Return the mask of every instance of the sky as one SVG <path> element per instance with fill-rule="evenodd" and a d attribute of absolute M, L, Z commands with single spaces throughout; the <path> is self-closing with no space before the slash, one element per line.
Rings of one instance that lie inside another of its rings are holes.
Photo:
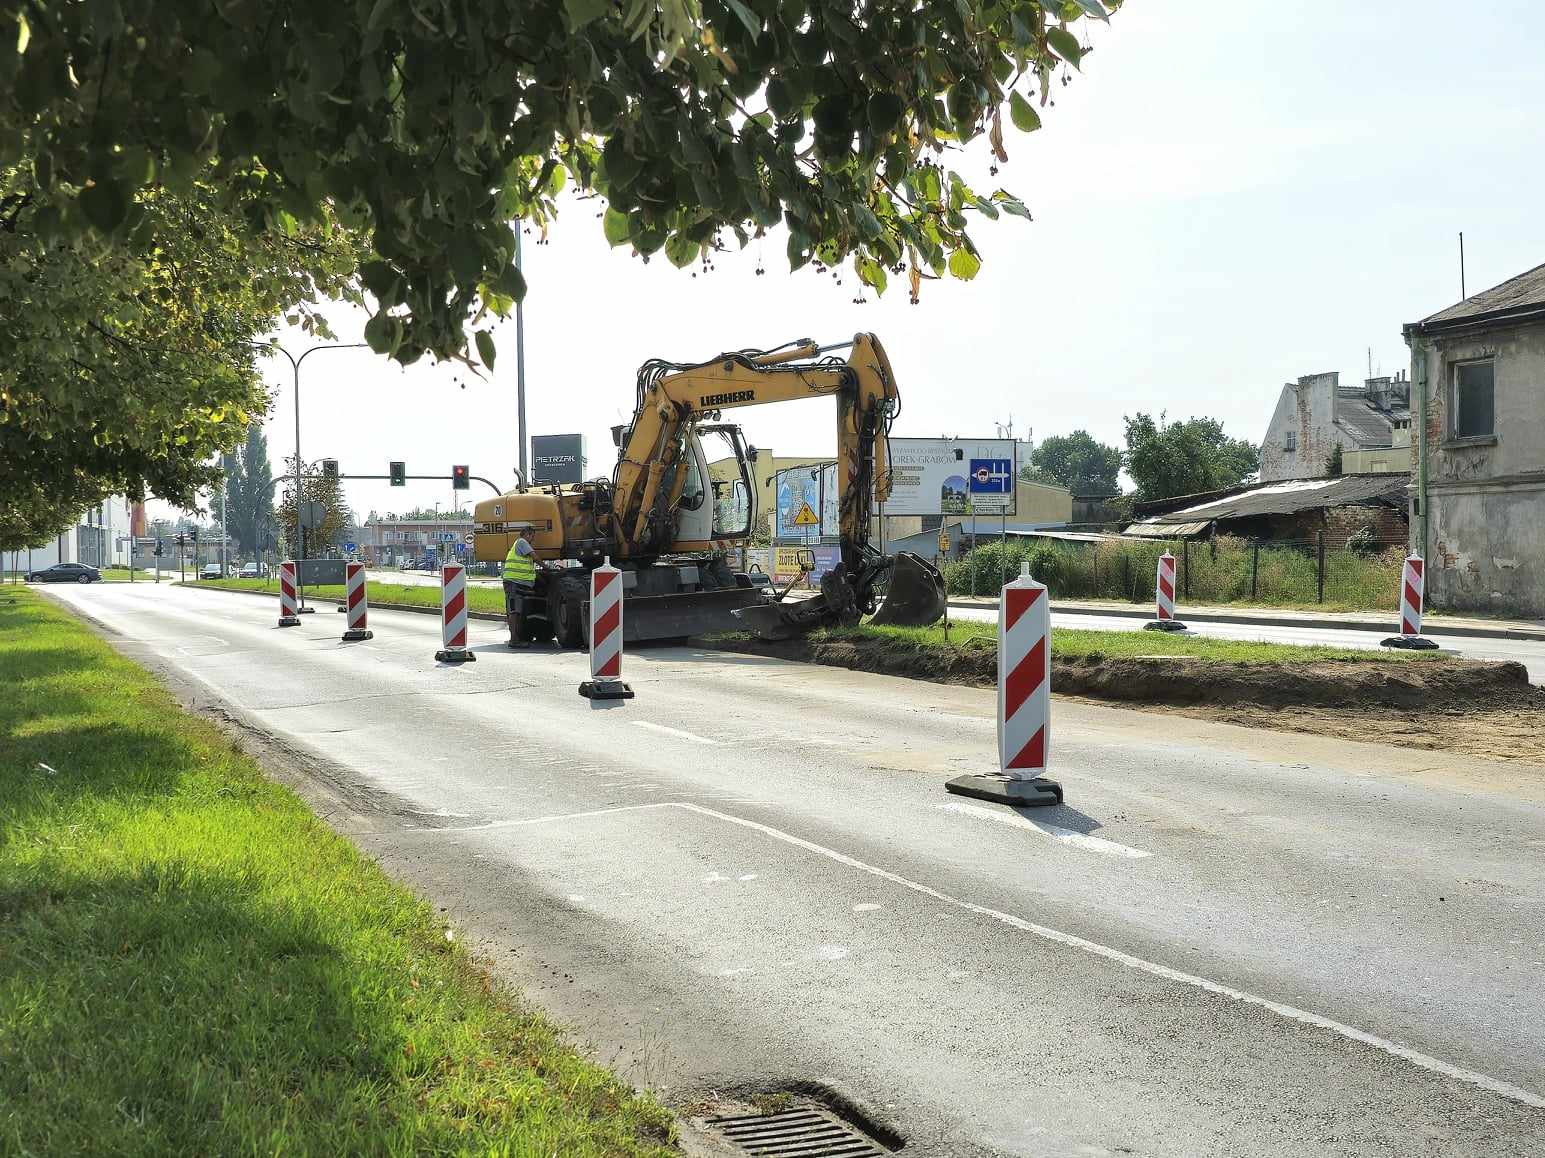
<path fill-rule="evenodd" d="M 1356 379 L 1409 366 L 1400 326 L 1460 300 L 1458 233 L 1463 229 L 1471 294 L 1545 261 L 1545 86 L 1539 79 L 1545 7 L 1522 0 L 1496 0 L 1481 10 L 1426 0 L 1307 5 L 1268 0 L 1131 0 L 1111 22 L 1088 33 L 1094 47 L 1070 85 L 1056 84 L 1040 131 L 1025 136 L 1004 124 L 1010 161 L 990 178 L 985 142 L 945 161 L 983 191 L 999 184 L 1025 199 L 1036 220 L 983 221 L 971 231 L 985 261 L 975 280 L 927 282 L 915 307 L 898 277 L 884 297 L 856 305 L 857 277 L 788 272 L 780 236 L 719 256 L 711 273 L 692 273 L 606 246 L 595 202 L 568 201 L 544 245 L 526 237 L 525 369 L 529 434 L 583 432 L 592 475 L 611 473 L 610 426 L 629 417 L 637 365 L 652 357 L 699 362 L 729 348 L 774 346 L 800 336 L 832 343 L 872 330 L 887 348 L 904 401 L 895 436 L 992 437 L 1003 423 L 1038 440 L 1080 428 L 1120 445 L 1127 413 L 1217 416 L 1230 434 L 1260 441 L 1283 382 L 1326 369 Z M 302 454 L 337 457 L 345 474 L 386 473 L 388 460 L 404 459 L 410 473 L 448 475 L 454 462 L 508 486 L 518 459 L 514 320 L 499 327 L 497 370 L 481 378 L 458 365 L 399 367 L 367 350 L 323 351 L 306 360 L 301 385 Z M 752 443 L 781 455 L 830 453 L 836 447 L 833 403 L 819 400 L 735 411 Z M 358 515 L 451 502 L 449 484 L 350 483 L 346 494 Z M 295 443 L 289 363 L 275 357 L 267 368 L 276 396 L 267 426 L 276 472 Z M 342 305 L 328 312 L 342 340 L 357 340 L 365 317 Z M 309 343 L 298 331 L 278 335 L 296 353 Z"/>

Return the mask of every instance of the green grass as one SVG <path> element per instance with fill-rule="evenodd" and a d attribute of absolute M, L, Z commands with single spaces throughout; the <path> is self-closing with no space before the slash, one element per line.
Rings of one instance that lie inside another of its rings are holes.
<path fill-rule="evenodd" d="M 1102 631 L 1056 628 L 1052 629 L 1052 653 L 1054 658 L 1071 659 L 1094 657 L 1178 656 L 1212 661 L 1257 663 L 1338 660 L 1377 662 L 1399 662 L 1432 657 L 1418 653 L 1294 645 L 1220 639 L 1153 631 Z M 996 648 L 996 624 L 969 621 L 950 623 L 947 643 L 943 626 L 916 628 L 865 625 L 854 628 L 833 628 L 812 633 L 811 640 L 871 638 L 912 649 L 949 646 Z"/>
<path fill-rule="evenodd" d="M 380 607 L 391 606 L 438 607 L 442 599 L 439 586 L 370 582 L 367 593 L 370 605 Z M 504 614 L 504 599 L 502 586 L 470 584 L 466 587 L 469 610 Z M 233 590 L 253 590 L 264 591 L 277 596 L 277 580 L 228 578 L 223 580 L 191 581 L 185 585 Z M 309 586 L 305 588 L 307 595 L 322 599 L 342 599 L 345 593 L 342 585 Z"/>
<path fill-rule="evenodd" d="M 293 793 L 272 783 L 212 725 L 181 710 L 159 684 L 44 597 L 21 590 L 14 603 L 0 598 L 0 943 L 0 1154 L 348 1154 L 668 1155 L 669 1117 L 566 1046 L 550 1026 L 477 970 L 429 909 L 323 824 Z"/>

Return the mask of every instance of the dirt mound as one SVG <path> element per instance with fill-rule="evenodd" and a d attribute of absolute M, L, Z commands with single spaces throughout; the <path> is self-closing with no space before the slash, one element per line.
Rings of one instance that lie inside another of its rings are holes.
<path fill-rule="evenodd" d="M 1053 659 L 1053 688 L 1059 693 L 1126 702 L 1186 706 L 1312 707 L 1361 709 L 1370 707 L 1545 711 L 1545 691 L 1530 686 L 1524 665 L 1449 659 L 1394 662 L 1344 660 L 1258 663 L 1206 661 L 1181 657 Z M 993 686 L 996 681 L 996 650 L 991 646 L 910 646 L 879 639 L 761 641 L 719 638 L 708 645 L 724 649 L 871 672 L 978 686 Z"/>

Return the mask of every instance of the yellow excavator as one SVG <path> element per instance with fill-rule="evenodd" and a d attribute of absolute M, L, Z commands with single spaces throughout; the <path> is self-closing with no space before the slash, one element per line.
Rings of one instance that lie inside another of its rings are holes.
<path fill-rule="evenodd" d="M 752 629 L 765 638 L 784 638 L 819 626 L 857 623 L 865 613 L 881 624 L 928 625 L 940 619 L 946 603 L 940 570 L 915 553 L 884 555 L 870 546 L 871 507 L 891 492 L 886 434 L 899 409 L 899 395 L 887 356 L 874 334 L 857 334 L 851 341 L 822 346 L 807 338 L 768 350 L 738 350 L 693 365 L 651 360 L 639 368 L 633 421 L 614 432 L 620 454 L 612 476 L 572 485 L 522 486 L 475 506 L 474 558 L 501 562 L 520 528 L 544 563 L 521 627 L 528 640 L 555 638 L 566 648 L 587 645 L 589 572 L 608 559 L 623 571 L 625 641 L 675 639 L 713 631 Z M 746 444 L 738 426 L 721 421 L 721 412 L 735 408 L 826 396 L 836 398 L 840 559 L 823 575 L 817 595 L 793 598 L 730 568 L 726 551 L 749 538 L 756 519 L 756 493 L 751 466 L 757 452 Z M 711 479 L 703 440 L 723 439 L 731 449 L 741 477 L 731 483 Z"/>

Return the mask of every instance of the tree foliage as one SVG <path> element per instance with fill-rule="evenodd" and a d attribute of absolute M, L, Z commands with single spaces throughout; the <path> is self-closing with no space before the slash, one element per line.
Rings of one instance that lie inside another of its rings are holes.
<path fill-rule="evenodd" d="M 267 439 L 260 422 L 254 421 L 248 427 L 245 439 L 226 472 L 226 526 L 243 554 L 255 557 L 262 549 L 265 536 L 276 528 L 274 479 L 270 465 Z"/>
<path fill-rule="evenodd" d="M 1068 435 L 1047 437 L 1036 446 L 1030 457 L 1031 466 L 1065 487 L 1077 491 L 1082 487 L 1099 487 L 1103 491 L 1115 491 L 1122 461 L 1120 448 L 1096 441 L 1086 430 L 1077 430 Z"/>
<path fill-rule="evenodd" d="M 1344 467 L 1344 449 L 1341 443 L 1337 442 L 1326 457 L 1325 462 L 1325 474 L 1329 477 L 1338 477 L 1342 475 Z"/>
<path fill-rule="evenodd" d="M 1125 417 L 1126 445 L 1123 464 L 1137 486 L 1138 497 L 1145 501 L 1222 489 L 1238 485 L 1259 469 L 1259 448 L 1247 441 L 1226 436 L 1221 422 L 1211 418 L 1192 418 L 1168 422 L 1162 412 L 1157 421 L 1145 413 Z"/>
<path fill-rule="evenodd" d="M 526 289 L 514 262 L 513 220 L 545 228 L 566 185 L 607 198 L 603 227 L 610 242 L 687 266 L 727 240 L 786 225 L 790 266 L 851 261 L 860 280 L 882 292 L 890 275 L 906 270 L 914 295 L 922 276 L 975 277 L 981 258 L 967 225 L 976 217 L 1030 216 L 1023 202 L 1002 189 L 980 194 L 939 163 L 948 148 L 985 135 L 998 161 L 1006 160 L 1002 112 L 1022 132 L 1037 129 L 1054 80 L 1086 55 L 1085 17 L 1103 18 L 1118 0 L 944 0 L 860 6 L 828 0 L 337 0 L 327 3 L 184 0 L 0 0 L 0 165 L 25 167 L 36 186 L 22 194 L 0 187 L 0 217 L 27 198 L 40 236 L 134 244 L 155 196 L 188 197 L 207 175 L 254 234 L 282 239 L 325 227 L 332 216 L 369 234 L 373 251 L 358 273 L 377 305 L 366 340 L 402 361 L 462 355 L 467 322 L 507 311 Z M 474 332 L 477 353 L 491 363 L 494 345 L 485 328 Z"/>
<path fill-rule="evenodd" d="M 303 553 L 295 499 L 295 457 L 286 458 L 283 492 L 275 511 L 287 551 L 291 558 L 317 558 L 324 548 L 335 543 L 341 533 L 352 521 L 352 513 L 343 495 L 340 480 L 336 477 L 329 478 L 322 475 L 320 461 L 303 464 L 301 474 L 301 501 L 322 503 L 323 517 L 319 524 L 305 529 Z"/>
<path fill-rule="evenodd" d="M 140 498 L 148 491 L 186 508 L 219 476 L 212 457 L 235 444 L 247 422 L 267 412 L 268 400 L 255 366 L 252 344 L 272 329 L 283 311 L 315 329 L 320 321 L 304 304 L 345 286 L 355 261 L 353 249 L 336 231 L 298 231 L 294 236 L 254 235 L 233 226 L 211 187 L 194 183 L 185 195 L 158 188 L 140 192 L 132 234 L 111 244 L 89 233 L 68 236 L 27 172 L 0 170 L 0 192 L 12 189 L 9 213 L 0 227 L 0 507 L 33 537 L 45 537 L 67 524 L 77 511 L 117 492 Z"/>

